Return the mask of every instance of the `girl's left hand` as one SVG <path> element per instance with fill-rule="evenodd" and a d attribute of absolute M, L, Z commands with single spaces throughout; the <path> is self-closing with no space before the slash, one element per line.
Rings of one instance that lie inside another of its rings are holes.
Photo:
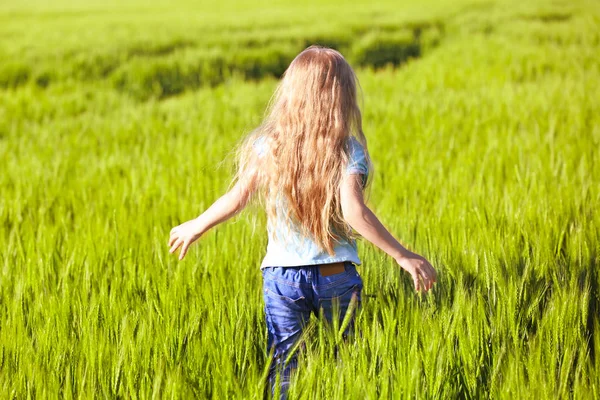
<path fill-rule="evenodd" d="M 202 231 L 199 226 L 199 220 L 193 219 L 171 229 L 168 245 L 172 248 L 168 251 L 173 254 L 181 245 L 181 252 L 180 250 L 179 260 L 182 260 L 185 256 L 190 245 L 202 235 Z"/>

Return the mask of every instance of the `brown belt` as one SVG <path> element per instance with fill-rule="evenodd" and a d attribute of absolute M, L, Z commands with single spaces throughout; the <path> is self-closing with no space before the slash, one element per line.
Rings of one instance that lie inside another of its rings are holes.
<path fill-rule="evenodd" d="M 328 276 L 344 272 L 345 270 L 344 262 L 336 262 L 338 263 L 324 264 L 319 266 L 319 269 L 320 275 L 325 277 Z"/>

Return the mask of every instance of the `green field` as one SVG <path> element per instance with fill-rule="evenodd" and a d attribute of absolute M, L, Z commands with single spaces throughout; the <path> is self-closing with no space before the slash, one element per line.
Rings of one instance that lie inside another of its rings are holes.
<path fill-rule="evenodd" d="M 364 126 L 375 171 L 367 203 L 402 243 L 428 258 L 440 274 L 436 288 L 426 296 L 415 295 L 409 275 L 367 243 L 359 242 L 364 290 L 356 340 L 334 347 L 335 335 L 319 320 L 312 321 L 290 398 L 317 399 L 440 398 L 600 398 L 600 4 L 596 1 L 431 1 L 355 3 L 341 2 L 189 2 L 53 2 L 8 0 L 0 5 L 0 398 L 262 398 L 268 358 L 259 266 L 267 243 L 264 213 L 256 207 L 204 236 L 182 263 L 168 253 L 167 241 L 170 228 L 196 216 L 229 187 L 232 174 L 231 148 L 260 122 L 279 76 L 297 53 L 313 42 L 336 47 L 355 66 L 361 83 Z"/>

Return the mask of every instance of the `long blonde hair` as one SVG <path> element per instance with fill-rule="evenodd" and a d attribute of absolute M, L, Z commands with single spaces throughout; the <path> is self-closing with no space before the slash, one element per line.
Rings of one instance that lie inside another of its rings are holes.
<path fill-rule="evenodd" d="M 351 239 L 354 235 L 349 225 L 344 221 L 340 204 L 340 183 L 349 159 L 348 139 L 353 135 L 364 148 L 367 162 L 370 166 L 366 140 L 362 128 L 362 117 L 357 102 L 357 78 L 351 67 L 338 51 L 320 46 L 310 46 L 299 54 L 288 67 L 271 100 L 263 123 L 245 138 L 238 150 L 238 170 L 235 180 L 240 180 L 251 173 L 251 169 L 258 169 L 259 192 L 265 202 L 268 218 L 277 218 L 281 210 L 281 194 L 285 198 L 287 206 L 283 217 L 288 225 L 292 223 L 330 255 L 334 253 L 335 242 L 340 238 Z M 257 140 L 261 140 L 269 151 L 259 155 L 256 150 Z"/>

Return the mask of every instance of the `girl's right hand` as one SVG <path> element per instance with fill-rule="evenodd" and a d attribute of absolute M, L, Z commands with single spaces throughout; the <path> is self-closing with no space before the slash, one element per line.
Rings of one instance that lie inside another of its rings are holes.
<path fill-rule="evenodd" d="M 182 260 L 185 256 L 190 245 L 202 235 L 202 231 L 198 219 L 193 219 L 175 227 L 171 230 L 168 245 L 170 248 L 170 253 L 175 252 L 181 245 L 181 252 L 180 250 L 179 260 Z"/>
<path fill-rule="evenodd" d="M 396 260 L 399 265 L 405 270 L 410 273 L 413 279 L 416 292 L 424 291 L 425 292 L 431 289 L 436 281 L 437 274 L 431 264 L 423 257 L 414 253 L 409 253 L 408 255 L 401 257 Z"/>

